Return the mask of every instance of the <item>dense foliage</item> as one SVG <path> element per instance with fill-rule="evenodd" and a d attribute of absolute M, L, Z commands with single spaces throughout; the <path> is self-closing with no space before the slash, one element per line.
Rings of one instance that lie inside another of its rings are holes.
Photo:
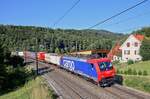
<path fill-rule="evenodd" d="M 10 52 L 7 47 L 2 45 L 1 42 L 2 42 L 0 39 L 0 95 L 4 93 L 8 92 L 15 89 L 19 86 L 23 85 L 30 77 L 32 74 L 32 72 L 29 72 L 25 69 L 27 68 L 22 67 L 24 66 L 23 63 L 23 59 L 21 57 L 17 56 L 10 56 Z"/>
<path fill-rule="evenodd" d="M 120 34 L 116 34 L 108 31 L 102 30 L 83 30 L 65 29 L 55 29 L 38 27 L 28 26 L 20 26 L 4 25 L 0 25 L 0 39 L 2 39 L 4 45 L 7 45 L 11 51 L 21 50 L 25 50 L 26 49 L 35 51 L 36 47 L 35 45 L 38 43 L 39 50 L 42 51 L 62 53 L 66 52 L 64 53 L 75 51 L 93 49 L 111 49 L 112 45 L 113 44 L 114 44 L 116 40 L 124 36 L 125 35 Z"/>
<path fill-rule="evenodd" d="M 147 39 L 145 38 L 142 43 L 142 45 L 140 51 L 141 56 L 143 57 L 142 60 L 147 61 L 145 60 L 150 60 L 150 39 Z"/>
<path fill-rule="evenodd" d="M 146 60 L 150 60 L 150 27 L 144 27 L 146 28 L 142 28 L 141 30 L 136 31 L 137 33 L 142 34 L 145 36 L 145 37 L 142 43 L 140 50 L 140 54 L 143 58 L 141 59 L 145 61 Z"/>

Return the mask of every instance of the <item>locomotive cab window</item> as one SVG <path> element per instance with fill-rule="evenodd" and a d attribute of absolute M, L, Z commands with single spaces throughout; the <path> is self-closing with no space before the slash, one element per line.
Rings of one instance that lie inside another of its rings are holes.
<path fill-rule="evenodd" d="M 91 68 L 93 71 L 94 67 L 94 64 L 91 64 Z"/>
<path fill-rule="evenodd" d="M 101 62 L 100 64 L 99 62 L 99 67 L 101 71 L 104 71 L 113 69 L 113 66 L 111 62 Z"/>

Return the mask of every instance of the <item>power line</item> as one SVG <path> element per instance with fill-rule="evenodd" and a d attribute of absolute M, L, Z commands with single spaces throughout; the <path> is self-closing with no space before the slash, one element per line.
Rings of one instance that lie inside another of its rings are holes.
<path fill-rule="evenodd" d="M 118 34 L 119 33 L 123 32 L 127 32 L 131 30 L 133 30 L 137 29 L 135 30 L 143 28 L 143 26 L 138 26 L 136 27 L 129 28 L 127 29 L 119 30 Z M 150 26 L 150 25 L 149 23 L 146 27 Z"/>
<path fill-rule="evenodd" d="M 149 0 L 144 0 L 141 2 L 137 3 L 137 4 L 130 7 L 112 16 L 106 19 L 101 21 L 94 25 L 88 28 L 89 29 L 93 28 L 108 21 L 126 12 L 144 3 L 148 1 Z"/>
<path fill-rule="evenodd" d="M 53 25 L 53 27 L 55 27 L 57 23 L 58 24 L 70 11 L 82 0 L 78 0 L 70 7 L 72 8 L 70 8 L 57 20 Z"/>
<path fill-rule="evenodd" d="M 135 20 L 137 18 L 145 16 L 150 14 L 150 12 L 145 12 L 147 13 L 142 13 L 137 15 L 133 17 L 129 17 L 125 19 L 119 21 L 105 26 L 106 27 L 117 25 L 122 23 L 127 22 L 131 20 Z"/>

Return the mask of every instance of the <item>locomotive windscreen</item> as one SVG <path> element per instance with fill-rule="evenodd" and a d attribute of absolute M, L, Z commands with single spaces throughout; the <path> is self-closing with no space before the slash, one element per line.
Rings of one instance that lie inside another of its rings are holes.
<path fill-rule="evenodd" d="M 112 70 L 113 68 L 113 66 L 111 62 L 103 62 L 99 63 L 99 66 L 101 71 Z"/>

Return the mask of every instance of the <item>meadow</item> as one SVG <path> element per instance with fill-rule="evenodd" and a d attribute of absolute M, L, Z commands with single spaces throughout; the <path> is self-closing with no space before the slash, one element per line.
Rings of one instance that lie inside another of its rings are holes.
<path fill-rule="evenodd" d="M 140 61 L 142 62 L 137 62 L 133 64 L 129 65 L 127 63 L 115 64 L 117 71 L 118 75 L 124 76 L 123 77 L 123 85 L 137 89 L 143 91 L 150 93 L 150 61 Z"/>
<path fill-rule="evenodd" d="M 8 93 L 1 96 L 0 95 L 0 99 L 56 99 L 57 96 L 55 95 L 53 91 L 48 88 L 46 84 L 46 80 L 45 82 L 44 79 L 40 77 L 37 77 L 34 81 L 34 79 L 28 82 L 22 87 L 21 87 L 14 91 Z"/>

